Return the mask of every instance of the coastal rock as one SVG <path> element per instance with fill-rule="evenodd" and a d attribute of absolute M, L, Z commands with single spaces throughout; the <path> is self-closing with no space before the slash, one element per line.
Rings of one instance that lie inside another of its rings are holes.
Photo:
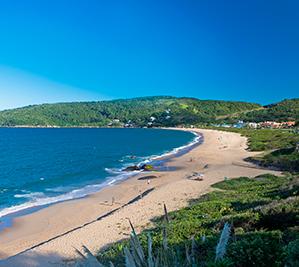
<path fill-rule="evenodd" d="M 129 166 L 122 170 L 125 171 L 153 171 L 154 169 L 153 165 L 148 164 L 144 164 L 140 166 L 135 165 Z"/>
<path fill-rule="evenodd" d="M 136 171 L 141 170 L 139 169 L 141 168 L 136 165 L 132 165 L 134 166 L 129 166 L 122 170 L 125 171 Z"/>
<path fill-rule="evenodd" d="M 154 169 L 153 165 L 147 164 L 143 164 L 140 168 L 145 171 L 153 171 Z"/>

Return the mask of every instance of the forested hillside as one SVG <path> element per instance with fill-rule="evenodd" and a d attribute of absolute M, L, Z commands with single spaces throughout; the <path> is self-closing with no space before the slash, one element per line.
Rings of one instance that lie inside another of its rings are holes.
<path fill-rule="evenodd" d="M 102 126 L 113 125 L 117 126 L 122 124 L 129 123 L 135 126 L 144 126 L 148 125 L 159 126 L 174 126 L 182 124 L 190 124 L 214 122 L 217 117 L 235 113 L 257 109 L 260 105 L 252 103 L 224 101 L 204 100 L 200 100 L 193 98 L 155 97 L 144 97 L 131 99 L 94 102 L 61 103 L 55 104 L 46 104 L 29 106 L 0 112 L 0 126 L 7 126 L 28 125 L 37 126 L 37 125 L 44 126 L 48 125 L 63 126 Z"/>
<path fill-rule="evenodd" d="M 278 103 L 269 105 L 262 109 L 257 110 L 248 112 L 244 114 L 240 115 L 240 119 L 242 119 L 248 121 L 262 122 L 263 121 L 282 121 L 295 120 L 299 120 L 299 100 L 298 98 L 296 99 L 292 99 L 284 100 Z"/>
<path fill-rule="evenodd" d="M 239 120 L 258 122 L 265 121 L 274 121 L 299 120 L 299 99 L 291 99 L 283 101 L 263 107 L 258 104 L 243 102 L 232 101 L 200 100 L 195 98 L 157 97 L 148 97 L 107 101 L 91 102 L 79 102 L 50 104 L 34 105 L 0 112 L 0 126 L 19 126 L 23 125 L 38 126 L 44 126 L 48 125 L 53 126 L 122 126 L 127 123 L 133 126 L 172 126 L 196 124 L 204 124 L 224 122 L 234 123 Z"/>

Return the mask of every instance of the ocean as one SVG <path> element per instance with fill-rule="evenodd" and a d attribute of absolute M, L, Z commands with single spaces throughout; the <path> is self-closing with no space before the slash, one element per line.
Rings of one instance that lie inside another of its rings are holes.
<path fill-rule="evenodd" d="M 59 202 L 83 197 L 95 192 L 106 186 L 110 186 L 137 173 L 135 172 L 123 172 L 124 168 L 131 165 L 147 163 L 161 164 L 162 157 L 180 153 L 194 145 L 199 141 L 200 137 L 190 132 L 172 130 L 152 129 L 121 129 L 113 128 L 109 129 L 95 128 L 0 128 L 0 217 L 10 216 L 14 213 Z"/>

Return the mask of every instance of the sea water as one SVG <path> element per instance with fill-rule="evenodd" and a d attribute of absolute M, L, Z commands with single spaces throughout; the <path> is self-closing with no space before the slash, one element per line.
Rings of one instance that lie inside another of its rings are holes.
<path fill-rule="evenodd" d="M 106 186 L 110 186 L 135 174 L 134 172 L 126 172 L 122 170 L 127 166 L 152 162 L 160 156 L 175 154 L 195 144 L 200 138 L 192 133 L 183 131 L 156 129 L 127 129 L 77 128 L 0 128 L 0 218 L 7 215 L 27 209 L 82 197 L 95 192 Z"/>

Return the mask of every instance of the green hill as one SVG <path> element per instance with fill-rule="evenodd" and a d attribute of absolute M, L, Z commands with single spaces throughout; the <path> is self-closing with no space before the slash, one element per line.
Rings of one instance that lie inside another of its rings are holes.
<path fill-rule="evenodd" d="M 283 121 L 294 120 L 298 121 L 299 119 L 299 98 L 295 99 L 292 99 L 284 100 L 278 103 L 269 105 L 264 107 L 264 109 L 256 110 L 248 112 L 244 114 L 240 114 L 240 119 L 242 119 L 246 121 L 254 121 L 258 122 L 265 121 Z"/>
<path fill-rule="evenodd" d="M 151 122 L 156 126 L 174 126 L 184 124 L 190 124 L 214 122 L 217 117 L 252 110 L 262 107 L 260 105 L 252 103 L 226 101 L 200 100 L 193 98 L 180 98 L 164 96 L 165 97 L 148 97 L 119 100 L 92 102 L 80 102 L 34 105 L 20 108 L 2 111 L 0 113 L 0 126 L 19 126 L 23 125 L 40 126 L 52 125 L 59 126 L 96 126 L 119 125 L 130 122 L 136 126 L 144 126 Z"/>

